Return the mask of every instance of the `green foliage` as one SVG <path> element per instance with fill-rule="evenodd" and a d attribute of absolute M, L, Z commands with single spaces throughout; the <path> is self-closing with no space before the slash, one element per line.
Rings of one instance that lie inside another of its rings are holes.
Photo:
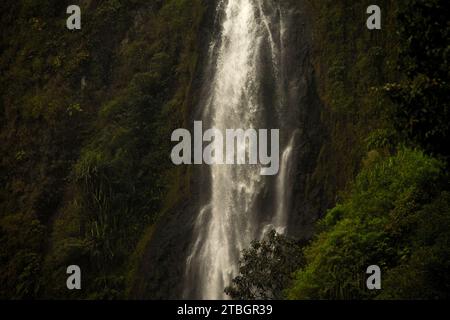
<path fill-rule="evenodd" d="M 397 45 L 398 40 L 396 15 L 398 8 L 402 6 L 402 1 L 381 0 L 376 3 L 382 8 L 382 30 L 369 30 L 365 27 L 368 16 L 366 13 L 367 7 L 374 3 L 365 0 L 351 1 L 327 1 L 311 1 L 312 14 L 313 50 L 312 58 L 316 73 L 317 90 L 323 105 L 322 118 L 326 138 L 316 163 L 315 172 L 311 178 L 309 189 L 314 190 L 319 186 L 322 190 L 322 198 L 326 205 L 316 210 L 320 211 L 335 204 L 337 194 L 345 191 L 358 172 L 361 161 L 367 151 L 367 145 L 383 143 L 385 148 L 392 149 L 390 144 L 396 145 L 398 134 L 394 129 L 392 121 L 392 103 L 380 89 L 387 81 L 395 82 L 399 76 L 396 64 L 398 54 Z M 378 137 L 373 136 L 375 132 L 379 132 Z"/>
<path fill-rule="evenodd" d="M 152 88 L 159 85 L 152 74 L 137 74 L 126 91 L 118 101 L 109 102 L 100 112 L 101 130 L 92 143 L 83 150 L 81 158 L 75 167 L 74 178 L 79 188 L 83 214 L 88 222 L 87 231 L 88 237 L 100 247 L 94 251 L 105 255 L 100 258 L 101 263 L 109 263 L 119 251 L 124 255 L 134 248 L 128 246 L 138 240 L 132 237 L 138 236 L 142 227 L 154 222 L 165 190 L 161 175 L 168 168 L 164 160 L 169 148 L 165 139 L 168 135 L 167 127 L 162 120 L 160 110 L 161 102 L 152 94 Z"/>
<path fill-rule="evenodd" d="M 261 241 L 253 241 L 250 248 L 243 251 L 239 269 L 240 274 L 232 280 L 232 284 L 225 289 L 225 293 L 234 299 L 248 300 L 261 299 L 282 299 L 283 295 L 283 289 L 289 284 L 292 279 L 292 273 L 304 264 L 304 257 L 300 245 L 294 241 L 278 234 L 273 230 L 268 232 Z"/>
<path fill-rule="evenodd" d="M 328 187 L 337 184 L 337 189 L 344 190 L 344 197 L 318 224 L 316 238 L 305 252 L 307 264 L 297 272 L 295 282 L 286 292 L 290 299 L 357 299 L 380 298 L 396 299 L 449 298 L 448 277 L 443 270 L 448 270 L 449 257 L 448 240 L 450 227 L 447 176 L 444 164 L 417 151 L 413 151 L 397 146 L 404 144 L 423 150 L 428 154 L 448 157 L 448 131 L 448 10 L 443 1 L 438 0 L 422 1 L 409 0 L 396 3 L 388 2 L 377 3 L 383 8 L 383 32 L 365 30 L 355 26 L 364 25 L 366 16 L 358 15 L 349 19 L 354 12 L 364 12 L 369 3 L 365 1 L 356 1 L 351 4 L 326 1 L 311 5 L 320 18 L 316 25 L 319 52 L 317 62 L 321 97 L 328 110 L 323 114 L 330 130 L 330 141 L 323 147 L 315 175 Z M 383 290 L 374 292 L 365 288 L 365 269 L 372 264 L 380 265 L 383 272 Z M 352 181 L 352 175 L 357 172 L 363 151 L 367 156 L 362 161 L 363 168 L 350 190 L 345 191 L 345 181 Z"/>
<path fill-rule="evenodd" d="M 444 191 L 430 203 L 426 205 L 419 211 L 415 215 L 408 223 L 415 223 L 416 231 L 415 235 L 411 238 L 411 249 L 405 250 L 405 254 L 402 258 L 402 263 L 390 270 L 386 277 L 385 282 L 386 289 L 380 294 L 379 298 L 384 299 L 448 299 L 450 296 L 450 277 L 448 273 L 450 266 L 450 237 L 449 233 L 450 227 L 450 192 Z"/>
<path fill-rule="evenodd" d="M 3 217 L 0 221 L 0 241 L 2 245 L 0 249 L 0 260 L 2 264 L 0 271 L 0 299 L 24 299 L 33 297 L 39 289 L 40 282 L 41 260 L 40 250 L 44 240 L 44 228 L 37 219 L 23 214 L 16 214 Z"/>
<path fill-rule="evenodd" d="M 146 1 L 140 0 L 86 1 L 83 10 L 83 32 L 69 32 L 64 28 L 66 1 L 3 0 L 0 5 L 2 27 L 0 42 L 0 140 L 0 241 L 0 298 L 125 298 L 132 286 L 158 218 L 186 194 L 189 186 L 189 172 L 167 166 L 169 133 L 187 119 L 198 60 L 198 29 L 203 17 L 205 1 L 195 0 Z M 318 223 L 318 235 L 306 251 L 306 265 L 296 272 L 294 284 L 286 292 L 290 298 L 448 298 L 449 287 L 449 193 L 443 166 L 439 161 L 409 149 L 396 150 L 406 136 L 409 145 L 423 149 L 426 153 L 448 158 L 448 9 L 443 0 L 404 0 L 397 2 L 382 0 L 378 3 L 383 9 L 383 31 L 365 30 L 365 10 L 371 1 L 312 1 L 315 64 L 319 92 L 325 108 L 322 117 L 328 131 L 308 191 L 318 184 L 326 203 L 333 203 L 338 190 L 344 190 L 359 170 L 361 159 L 364 167 L 349 194 Z M 234 298 L 279 298 L 292 278 L 291 272 L 304 264 L 302 250 L 292 241 L 272 233 L 246 251 L 241 262 L 241 273 L 226 291 Z M 82 267 L 85 286 L 83 292 L 68 292 L 65 287 L 65 267 L 75 263 Z M 364 286 L 365 268 L 370 264 L 379 264 L 383 270 L 383 291 L 369 293 Z"/>
<path fill-rule="evenodd" d="M 355 299 L 380 298 L 405 298 L 413 296 L 417 298 L 446 298 L 449 292 L 443 284 L 448 278 L 443 268 L 447 266 L 450 252 L 448 231 L 450 227 L 448 193 L 439 191 L 445 184 L 445 177 L 442 163 L 417 151 L 402 149 L 394 156 L 380 159 L 364 168 L 358 176 L 351 192 L 343 202 L 330 211 L 320 223 L 320 232 L 312 243 L 305 251 L 307 266 L 296 272 L 296 279 L 292 287 L 286 291 L 290 299 Z M 365 269 L 372 264 L 380 265 L 386 278 L 382 291 L 368 291 L 365 285 Z M 423 261 L 423 254 L 428 251 L 433 254 Z"/>
<path fill-rule="evenodd" d="M 83 148 L 71 176 L 74 202 L 63 210 L 58 227 L 53 240 L 55 250 L 47 266 L 67 264 L 71 257 L 58 256 L 61 250 L 66 250 L 66 240 L 72 231 L 66 227 L 66 220 L 72 216 L 77 217 L 81 226 L 74 239 L 81 245 L 76 248 L 79 261 L 85 261 L 91 277 L 85 295 L 90 298 L 112 299 L 125 297 L 133 283 L 144 249 L 151 238 L 152 225 L 157 222 L 165 207 L 173 205 L 165 202 L 170 186 L 178 182 L 173 180 L 173 168 L 167 160 L 167 156 L 170 152 L 170 133 L 182 120 L 186 111 L 183 105 L 194 70 L 189 70 L 182 74 L 175 74 L 184 68 L 191 55 L 195 55 L 196 48 L 193 44 L 202 12 L 198 2 L 170 1 L 158 9 L 149 7 L 145 13 L 150 22 L 143 24 L 145 19 L 129 30 L 128 38 L 122 43 L 118 57 L 119 65 L 115 68 L 114 83 L 121 89 L 114 92 L 98 111 L 98 116 L 94 124 L 95 132 Z M 184 11 L 180 15 L 168 17 L 167 12 L 174 4 Z M 183 37 L 189 21 L 193 21 L 189 41 Z M 168 113 L 168 106 L 173 106 L 174 110 Z M 166 34 L 166 28 L 171 28 L 171 34 Z"/>
<path fill-rule="evenodd" d="M 179 175 L 167 162 L 171 130 L 180 125 L 186 116 L 191 82 L 197 67 L 197 36 L 204 9 L 202 1 L 171 0 L 167 1 L 121 0 L 82 3 L 82 31 L 70 33 L 65 27 L 67 1 L 49 1 L 39 5 L 34 1 L 6 1 L 0 3 L 2 26 L 0 65 L 0 111 L 2 159 L 0 163 L 0 229 L 5 250 L 0 261 L 1 297 L 96 298 L 123 298 L 126 290 L 134 280 L 127 268 L 131 263 L 137 271 L 145 243 L 137 246 L 142 237 L 147 242 L 151 240 L 146 232 L 162 213 L 162 207 L 170 208 L 175 202 L 165 200 L 172 185 L 181 186 L 173 192 L 181 196 L 180 190 L 186 182 L 178 182 Z M 84 289 L 80 292 L 68 292 L 65 287 L 65 268 L 71 264 L 81 265 L 83 271 Z M 26 235 L 21 236 L 31 225 L 42 228 L 42 238 L 34 243 L 47 245 L 28 248 Z M 13 217 L 24 217 L 17 235 L 10 231 Z M 29 251 L 19 251 L 21 258 L 13 253 L 20 247 Z"/>
<path fill-rule="evenodd" d="M 409 0 L 405 6 L 401 8 L 399 16 L 400 27 L 399 32 L 402 40 L 400 44 L 400 68 L 405 77 L 402 81 L 386 85 L 385 90 L 395 103 L 394 122 L 398 130 L 415 145 L 422 147 L 428 153 L 449 158 L 449 131 L 450 107 L 449 103 L 450 81 L 450 52 L 449 48 L 450 28 L 448 18 L 450 11 L 446 0 Z"/>

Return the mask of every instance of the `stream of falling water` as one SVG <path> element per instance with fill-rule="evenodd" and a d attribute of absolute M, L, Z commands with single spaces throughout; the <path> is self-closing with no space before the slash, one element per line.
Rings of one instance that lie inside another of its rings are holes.
<path fill-rule="evenodd" d="M 279 77 L 280 51 L 280 42 L 273 39 L 282 39 L 282 25 L 279 11 L 272 0 L 224 0 L 219 2 L 217 10 L 221 10 L 221 31 L 217 39 L 213 41 L 211 48 L 216 50 L 213 66 L 213 80 L 208 84 L 210 93 L 204 106 L 205 110 L 204 114 L 211 126 L 225 132 L 225 129 L 240 128 L 247 129 L 251 128 L 260 129 L 267 125 L 268 111 L 261 102 L 261 98 L 264 94 L 260 69 L 263 52 L 265 50 L 275 80 Z M 261 238 L 265 229 L 259 221 L 257 207 L 258 197 L 267 183 L 267 178 L 260 175 L 260 167 L 256 165 L 214 165 L 209 168 L 211 185 L 211 199 L 200 211 L 196 221 L 195 238 L 187 260 L 186 271 L 188 281 L 185 292 L 185 298 L 215 299 L 225 299 L 224 287 L 230 284 L 233 277 L 237 274 L 240 250 L 248 247 L 252 240 Z M 294 142 L 292 137 L 282 153 L 280 170 L 273 189 L 276 194 L 274 200 L 278 202 L 269 221 L 280 233 L 286 228 L 289 194 L 285 188 L 291 188 L 286 180 L 290 174 L 289 164 Z M 281 95 L 276 85 L 272 89 L 275 95 Z M 264 11 L 276 12 L 268 17 Z M 271 22 L 273 16 L 277 16 L 279 21 Z"/>

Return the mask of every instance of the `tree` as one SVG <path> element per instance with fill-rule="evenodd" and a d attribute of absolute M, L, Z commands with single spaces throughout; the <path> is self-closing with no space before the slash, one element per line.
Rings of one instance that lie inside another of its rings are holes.
<path fill-rule="evenodd" d="M 304 265 L 304 260 L 301 245 L 295 241 L 277 233 L 273 230 L 270 230 L 261 241 L 253 241 L 250 248 L 243 250 L 240 262 L 240 274 L 232 280 L 232 284 L 225 289 L 225 293 L 234 299 L 248 300 L 265 299 L 282 299 L 284 295 L 283 291 L 291 281 L 293 272 Z"/>

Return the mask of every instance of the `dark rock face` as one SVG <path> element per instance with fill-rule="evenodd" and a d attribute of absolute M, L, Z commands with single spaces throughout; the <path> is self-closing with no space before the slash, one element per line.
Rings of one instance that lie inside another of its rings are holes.
<path fill-rule="evenodd" d="M 289 68 L 286 73 L 288 81 L 288 104 L 290 110 L 296 110 L 295 118 L 297 122 L 298 134 L 298 141 L 294 158 L 296 159 L 291 208 L 288 225 L 288 233 L 295 238 L 308 239 L 313 235 L 315 223 L 328 206 L 330 199 L 324 198 L 319 181 L 315 182 L 313 176 L 316 169 L 320 164 L 317 163 L 322 146 L 327 137 L 327 129 L 321 118 L 323 107 L 317 92 L 315 72 L 313 64 L 313 41 L 312 36 L 313 26 L 311 13 L 305 0 L 290 5 L 292 11 L 286 26 L 286 39 L 287 46 L 284 53 Z"/>
<path fill-rule="evenodd" d="M 147 246 L 145 254 L 141 263 L 139 272 L 131 290 L 130 297 L 136 299 L 181 299 L 183 295 L 186 262 L 192 241 L 195 222 L 201 205 L 210 197 L 209 189 L 204 187 L 210 185 L 209 176 L 205 174 L 207 170 L 198 166 L 191 166 L 192 172 L 185 171 L 185 176 L 190 175 L 185 189 L 190 191 L 183 196 L 183 200 L 165 213 L 157 225 L 150 241 Z M 190 96 L 190 113 L 188 123 L 192 124 L 194 120 L 200 119 L 202 113 L 195 106 L 204 94 L 201 90 L 203 83 L 208 80 L 208 71 L 203 67 L 207 65 L 209 44 L 216 31 L 214 25 L 216 13 L 216 1 L 205 1 L 206 12 L 199 33 L 198 53 L 200 62 L 197 67 L 196 76 L 193 80 Z"/>
<path fill-rule="evenodd" d="M 288 200 L 289 215 L 286 230 L 289 235 L 299 239 L 308 239 L 312 236 L 314 224 L 327 207 L 329 200 L 324 198 L 319 182 L 314 182 L 313 176 L 323 141 L 327 139 L 325 126 L 321 122 L 322 106 L 316 90 L 315 75 L 312 60 L 312 26 L 307 4 L 303 1 L 280 1 L 280 7 L 283 11 L 283 27 L 285 31 L 282 39 L 273 39 L 282 43 L 281 55 L 283 70 L 282 70 L 285 92 L 285 111 L 279 115 L 279 119 L 267 119 L 268 127 L 275 127 L 283 122 L 286 129 L 281 135 L 281 146 L 285 146 L 294 134 L 296 142 L 293 152 L 292 172 L 287 183 L 292 185 Z M 186 275 L 186 260 L 189 255 L 192 244 L 195 239 L 195 223 L 200 208 L 210 197 L 210 179 L 207 168 L 200 166 L 192 167 L 189 191 L 183 202 L 165 214 L 156 227 L 151 241 L 148 245 L 137 280 L 131 294 L 135 298 L 162 299 L 179 299 L 183 297 Z M 192 107 L 189 123 L 201 118 L 201 110 L 196 109 L 195 104 L 204 98 L 204 83 L 209 80 L 207 57 L 211 37 L 217 36 L 219 28 L 216 24 L 216 1 L 208 1 L 204 22 L 200 32 L 200 41 L 198 48 L 202 63 L 197 71 L 198 76 L 194 79 L 192 91 Z M 277 207 L 276 198 L 271 196 L 276 181 L 269 179 L 267 185 L 262 193 L 259 205 L 262 213 L 259 223 L 266 221 L 263 212 L 275 211 Z M 271 86 L 270 71 L 265 69 L 263 56 L 261 72 L 267 75 L 267 82 L 261 84 Z M 263 95 L 262 100 L 269 108 L 273 97 L 269 94 Z M 273 11 L 271 21 L 279 23 L 280 12 Z M 194 287 L 197 280 L 194 275 L 189 281 Z M 194 289 L 189 291 L 191 296 L 198 296 Z"/>

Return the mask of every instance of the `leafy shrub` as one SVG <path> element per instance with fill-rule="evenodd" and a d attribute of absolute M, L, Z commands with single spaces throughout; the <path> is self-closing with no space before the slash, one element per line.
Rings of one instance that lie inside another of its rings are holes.
<path fill-rule="evenodd" d="M 279 234 L 273 230 L 268 232 L 261 241 L 254 241 L 249 249 L 244 250 L 240 262 L 239 275 L 232 280 L 232 284 L 225 289 L 225 293 L 234 299 L 282 299 L 283 295 L 283 290 L 289 283 L 292 279 L 292 273 L 303 264 L 304 260 L 300 245 L 294 241 Z"/>
<path fill-rule="evenodd" d="M 440 198 L 440 190 L 444 185 L 443 165 L 437 160 L 426 156 L 421 152 L 402 148 L 395 156 L 380 159 L 362 170 L 358 176 L 351 192 L 344 201 L 331 210 L 320 223 L 320 232 L 309 247 L 305 248 L 306 266 L 296 272 L 294 284 L 286 291 L 290 299 L 358 299 L 375 298 L 379 293 L 381 297 L 405 298 L 412 295 L 419 297 L 428 297 L 428 292 L 433 292 L 436 297 L 445 298 L 445 291 L 438 288 L 448 276 L 443 273 L 420 283 L 414 275 L 424 268 L 423 263 L 427 264 L 430 272 L 434 264 L 438 270 L 448 264 L 448 242 L 449 218 L 448 195 Z M 379 265 L 386 276 L 382 293 L 368 290 L 365 285 L 365 270 L 372 264 Z M 433 258 L 422 261 L 422 265 L 417 264 L 423 254 L 427 238 L 429 251 L 434 253 Z M 416 290 L 405 295 L 407 284 L 417 286 Z M 403 269 L 406 273 L 401 279 L 393 275 Z M 441 206 L 440 210 L 432 213 L 438 202 Z M 426 204 L 436 198 L 437 203 L 431 206 Z M 405 277 L 411 280 L 402 282 Z"/>

